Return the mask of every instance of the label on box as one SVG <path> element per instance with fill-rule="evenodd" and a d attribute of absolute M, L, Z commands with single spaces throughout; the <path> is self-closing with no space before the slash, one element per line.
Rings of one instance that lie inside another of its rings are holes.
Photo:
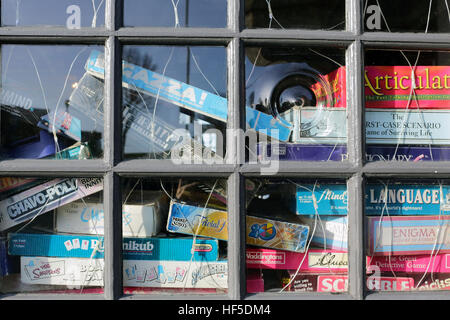
<path fill-rule="evenodd" d="M 21 282 L 27 284 L 67 285 L 70 286 L 103 286 L 103 277 L 104 263 L 103 259 L 73 258 L 60 258 L 38 257 L 29 257 L 23 256 L 20 258 L 21 270 Z"/>
<path fill-rule="evenodd" d="M 62 232 L 79 233 L 100 235 L 104 235 L 104 217 L 103 204 L 99 203 L 89 203 L 77 201 L 58 208 L 56 212 L 56 219 L 55 232 Z M 160 211 L 160 204 L 156 204 L 149 201 L 150 203 L 141 205 L 133 204 L 123 204 L 122 209 L 123 225 L 122 223 L 123 236 L 134 237 L 147 237 L 157 235 L 162 229 L 162 214 L 166 215 Z M 151 199 L 157 201 L 159 199 Z M 161 197 L 160 193 L 157 194 Z"/>
<path fill-rule="evenodd" d="M 61 257 L 65 258 L 69 257 L 80 258 L 103 258 L 104 252 L 103 237 L 98 237 L 78 235 L 65 235 L 43 234 L 32 234 L 10 233 L 8 235 L 8 252 L 10 255 L 31 256 L 54 257 Z"/>
<path fill-rule="evenodd" d="M 12 196 L 0 202 L 0 231 L 4 231 L 13 226 L 66 204 L 99 191 L 103 190 L 103 182 L 101 178 L 66 178 L 60 179 L 58 178 L 24 191 L 18 194 Z"/>
<path fill-rule="evenodd" d="M 436 110 L 366 109 L 365 114 L 365 135 L 367 144 L 402 144 L 421 145 L 425 144 L 440 145 L 450 145 L 450 112 L 447 110 Z M 293 124 L 293 133 L 292 142 L 305 144 L 312 143 L 337 144 L 346 142 L 346 109 L 340 108 L 323 108 L 321 109 L 304 107 L 306 108 L 293 108 L 282 115 L 282 117 Z"/>
<path fill-rule="evenodd" d="M 324 249 L 339 250 L 346 251 L 348 247 L 347 241 L 348 237 L 348 221 L 347 216 L 327 216 L 314 217 L 306 216 L 302 216 L 300 220 L 305 223 L 312 229 L 314 228 L 315 218 L 316 220 L 316 225 L 315 232 L 312 236 L 311 243 L 319 247 Z"/>
<path fill-rule="evenodd" d="M 423 274 L 414 274 L 416 282 L 416 289 L 421 291 L 428 290 L 428 291 L 433 290 L 450 290 L 450 273 L 429 273 L 423 278 Z"/>
<path fill-rule="evenodd" d="M 227 122 L 228 106 L 227 99 L 182 82 L 154 72 L 136 65 L 123 61 L 123 85 L 132 90 L 139 90 L 146 94 L 157 96 L 162 99 L 179 106 L 223 122 Z M 290 129 L 280 121 L 267 114 L 258 111 L 246 106 L 246 120 L 249 127 L 270 136 L 274 134 L 273 129 L 277 130 L 275 138 L 279 140 L 286 141 L 289 139 Z M 104 61 L 103 54 L 98 51 L 93 51 L 86 64 L 86 71 L 100 78 L 104 78 Z"/>
<path fill-rule="evenodd" d="M 278 249 L 297 252 L 304 252 L 309 232 L 309 228 L 308 226 L 295 223 L 286 222 L 251 216 L 246 216 L 246 226 L 247 230 L 246 243 L 248 245 L 252 245 Z"/>
<path fill-rule="evenodd" d="M 185 234 L 205 236 L 223 240 L 228 240 L 228 231 L 227 212 L 220 210 L 195 206 L 177 202 L 171 201 L 167 223 L 167 231 Z"/>
<path fill-rule="evenodd" d="M 8 253 L 11 255 L 32 256 L 41 256 L 77 258 L 104 258 L 104 238 L 100 236 L 76 235 L 38 234 L 15 234 L 9 233 Z M 194 245 L 193 238 L 189 237 L 171 238 L 131 238 L 125 237 L 123 240 L 123 258 L 134 260 L 166 260 L 187 261 L 192 260 L 216 261 L 218 257 L 218 240 L 197 237 Z"/>
<path fill-rule="evenodd" d="M 419 273 L 429 272 L 432 273 L 450 273 L 450 254 L 437 254 L 432 257 L 429 255 L 407 255 L 385 256 L 378 256 L 368 257 L 366 265 L 369 270 L 372 270 L 377 267 L 381 272 L 392 272 Z"/>
<path fill-rule="evenodd" d="M 305 253 L 299 253 L 280 250 L 257 248 L 246 248 L 246 263 L 248 269 L 266 269 L 297 270 L 301 262 L 303 262 L 299 270 L 301 272 L 326 272 L 324 273 L 334 272 L 338 273 L 347 272 L 348 268 L 348 261 L 347 252 L 341 251 L 324 250 L 318 249 L 310 249 Z"/>
<path fill-rule="evenodd" d="M 387 186 L 380 184 L 367 184 L 365 191 L 365 215 L 381 215 L 382 213 L 386 215 L 427 215 L 450 214 L 450 192 L 448 186 L 445 185 L 441 187 L 437 185 L 395 184 L 391 184 Z M 347 190 L 345 184 L 316 184 L 314 188 L 314 184 L 306 184 L 302 186 L 297 186 L 296 196 L 295 201 L 290 201 L 291 208 L 298 215 L 312 215 L 316 215 L 315 204 L 317 205 L 317 214 L 324 215 L 347 215 Z M 314 190 L 315 203 L 313 197 L 313 191 Z"/>
<path fill-rule="evenodd" d="M 365 94 L 366 108 L 386 108 L 415 109 L 419 108 L 424 109 L 449 109 L 450 93 L 450 68 L 447 66 L 415 66 L 413 72 L 410 66 L 365 66 Z M 413 87 L 415 96 L 411 96 Z"/>
<path fill-rule="evenodd" d="M 409 290 L 413 291 L 450 290 L 450 273 L 435 273 L 431 272 L 425 273 L 421 272 L 417 273 L 396 273 L 394 277 L 392 272 L 388 272 L 382 272 L 381 275 L 376 275 L 368 276 L 367 285 L 368 290 L 375 291 L 387 291 L 386 288 L 390 291 L 402 291 Z M 390 279 L 390 281 L 379 281 L 380 277 L 382 279 Z M 410 279 L 410 284 L 406 283 L 405 279 Z"/>
<path fill-rule="evenodd" d="M 389 217 L 385 216 L 381 217 L 367 216 L 369 233 L 368 246 L 368 255 L 409 255 L 437 253 L 450 253 L 450 234 L 448 231 L 448 227 L 450 220 L 450 216 L 446 215 L 439 216 L 399 216 Z"/>
<path fill-rule="evenodd" d="M 337 293 L 342 292 L 348 292 L 348 275 L 336 275 L 330 274 L 326 275 L 320 274 L 312 274 L 300 273 L 293 279 L 291 283 L 286 289 L 288 291 L 296 291 L 303 292 L 308 291 Z M 382 275 L 377 277 L 373 276 L 367 277 L 366 282 L 367 287 L 369 290 L 390 291 L 409 291 L 414 288 L 414 279 L 411 277 L 404 277 L 384 276 Z M 293 277 L 296 271 L 290 271 L 291 277 L 283 279 L 283 285 L 286 285 Z"/>
<path fill-rule="evenodd" d="M 297 186 L 296 195 L 295 211 L 297 215 L 315 215 L 316 213 L 322 215 L 347 215 L 348 210 L 347 207 L 347 186 L 344 184 L 307 184 L 302 186 Z M 317 212 L 315 207 L 315 206 L 317 206 Z"/>
<path fill-rule="evenodd" d="M 137 287 L 175 288 L 222 288 L 224 289 L 228 287 L 228 266 L 227 261 L 208 262 L 182 261 L 154 261 L 132 260 L 123 260 L 123 282 L 124 286 Z"/>
<path fill-rule="evenodd" d="M 419 145 L 423 144 L 442 145 L 450 145 L 450 112 L 447 110 L 404 110 L 366 109 L 365 115 L 366 131 L 366 143 L 371 144 L 406 144 Z"/>
<path fill-rule="evenodd" d="M 368 184 L 365 189 L 365 214 L 368 215 L 399 215 L 427 215 L 450 214 L 450 191 L 446 185 L 442 186 L 442 190 L 439 185 L 391 184 L 386 186 L 379 184 Z"/>

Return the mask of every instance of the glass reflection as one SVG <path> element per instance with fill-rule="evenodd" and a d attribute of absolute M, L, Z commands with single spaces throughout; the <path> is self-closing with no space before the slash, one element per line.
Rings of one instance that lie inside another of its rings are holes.
<path fill-rule="evenodd" d="M 450 25 L 449 21 L 450 15 L 449 5 L 447 1 L 433 1 L 411 0 L 406 2 L 401 0 L 364 0 L 363 19 L 365 31 L 372 32 L 380 31 L 383 32 L 407 32 L 430 33 L 446 33 L 450 32 Z"/>
<path fill-rule="evenodd" d="M 83 0 L 79 1 L 65 0 L 41 0 L 38 2 L 31 0 L 1 0 L 1 9 L 2 7 L 1 17 L 3 26 L 63 26 L 69 29 L 104 27 L 105 13 L 105 0 Z"/>
<path fill-rule="evenodd" d="M 329 292 L 338 293 L 347 291 L 348 284 L 347 271 L 348 273 L 347 242 L 348 227 L 347 214 L 347 189 L 344 181 L 330 181 L 283 179 L 246 179 L 247 194 L 246 237 L 247 293 L 270 292 L 284 293 L 293 292 Z"/>
<path fill-rule="evenodd" d="M 227 0 L 154 0 L 150 1 L 142 0 L 124 0 L 124 26 L 129 27 L 196 27 L 225 28 L 227 25 Z"/>
<path fill-rule="evenodd" d="M 248 162 L 274 163 L 278 161 L 346 161 L 346 112 L 345 55 L 344 50 L 337 48 L 305 47 L 293 47 L 279 46 L 277 47 L 246 47 L 246 114 L 248 142 L 246 151 Z"/>
<path fill-rule="evenodd" d="M 252 0 L 245 0 L 245 24 L 247 28 L 274 28 L 279 29 L 290 28 L 313 29 L 336 30 L 341 30 L 345 29 L 345 1 L 337 0 L 298 0 L 294 1 L 288 0 L 278 0 L 274 1 L 268 0 L 264 1 Z"/>
<path fill-rule="evenodd" d="M 364 83 L 365 91 L 366 161 L 402 161 L 406 162 L 429 161 L 448 161 L 450 157 L 449 122 L 447 118 L 450 105 L 450 55 L 446 52 L 424 51 L 367 50 L 365 54 L 366 65 Z"/>
<path fill-rule="evenodd" d="M 65 293 L 70 294 L 103 293 L 104 248 L 103 239 L 103 182 L 101 178 L 58 178 L 48 179 L 29 177 L 0 177 L 0 290 L 1 294 L 20 293 Z M 98 210 L 91 211 L 91 204 L 98 205 Z M 83 228 L 84 224 L 94 226 L 88 230 Z"/>
<path fill-rule="evenodd" d="M 103 156 L 103 83 L 99 82 L 95 88 L 87 86 L 84 80 L 89 75 L 85 68 L 92 54 L 96 52 L 103 52 L 103 48 L 98 46 L 46 45 L 2 45 L 2 79 L 0 97 L 0 159 L 14 159 L 18 158 L 35 159 L 82 159 L 99 158 Z"/>
<path fill-rule="evenodd" d="M 383 180 L 371 180 L 366 184 L 365 207 L 368 234 L 366 239 L 367 247 L 367 259 L 366 263 L 367 273 L 367 289 L 373 291 L 417 291 L 450 290 L 450 269 L 448 264 L 449 242 L 450 235 L 449 228 L 450 219 L 448 214 L 450 195 L 448 181 L 424 180 L 420 182 L 408 180 L 401 181 Z"/>
<path fill-rule="evenodd" d="M 125 46 L 124 50 L 123 79 L 123 125 L 122 129 L 124 145 L 123 153 L 125 158 L 170 159 L 176 163 L 207 163 L 224 163 L 225 134 L 228 111 L 228 103 L 226 97 L 226 51 L 221 47 L 147 46 Z"/>
<path fill-rule="evenodd" d="M 134 178 L 122 180 L 123 219 L 123 277 L 124 293 L 151 294 L 172 293 L 209 294 L 226 293 L 228 289 L 228 272 L 227 251 L 228 229 L 226 179 L 154 179 Z"/>

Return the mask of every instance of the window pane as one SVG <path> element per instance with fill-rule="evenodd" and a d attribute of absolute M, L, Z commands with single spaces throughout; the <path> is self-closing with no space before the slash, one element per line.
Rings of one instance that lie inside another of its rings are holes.
<path fill-rule="evenodd" d="M 345 29 L 345 1 L 339 0 L 278 0 L 274 1 L 268 0 L 264 1 L 254 0 L 245 0 L 245 23 L 247 28 L 293 28 L 312 29 L 341 30 Z"/>
<path fill-rule="evenodd" d="M 347 217 L 347 189 L 344 181 L 288 180 L 251 180 L 247 179 L 246 184 L 246 198 L 247 208 L 246 225 L 247 293 L 268 292 L 329 292 L 338 293 L 347 291 L 348 274 L 347 243 L 348 226 Z"/>
<path fill-rule="evenodd" d="M 103 182 L 101 178 L 58 178 L 48 179 L 29 177 L 0 177 L 0 290 L 1 294 L 14 293 L 69 293 L 73 294 L 92 293 L 103 293 L 104 246 L 103 241 L 103 210 L 90 211 L 87 204 L 94 203 L 103 204 Z M 95 232 L 87 233 L 79 229 L 82 224 L 97 225 Z"/>
<path fill-rule="evenodd" d="M 2 12 L 1 17 L 3 26 L 64 26 L 70 29 L 78 29 L 84 27 L 100 27 L 104 26 L 105 6 L 105 0 L 81 0 L 77 1 L 69 0 L 40 0 L 39 2 L 31 0 L 1 0 L 1 4 Z"/>
<path fill-rule="evenodd" d="M 367 289 L 373 291 L 411 291 L 450 290 L 450 276 L 449 259 L 450 247 L 449 243 L 450 236 L 449 201 L 450 197 L 448 181 L 422 180 L 420 184 L 415 181 L 372 180 L 366 186 L 366 193 L 365 208 L 368 226 L 367 249 Z"/>
<path fill-rule="evenodd" d="M 449 52 L 411 51 L 367 50 L 365 56 L 365 83 L 366 157 L 366 161 L 446 161 L 450 160 L 450 110 L 450 56 Z"/>
<path fill-rule="evenodd" d="M 223 163 L 226 125 L 228 110 L 226 80 L 226 50 L 222 47 L 153 46 L 125 46 L 123 53 L 124 60 L 123 69 L 123 128 L 124 158 L 170 159 L 178 164 L 202 163 L 204 161 Z"/>
<path fill-rule="evenodd" d="M 95 87 L 85 81 L 89 75 L 84 66 L 93 52 L 103 52 L 103 47 L 96 46 L 2 45 L 2 78 L 0 98 L 0 159 L 13 159 L 17 158 L 38 159 L 85 159 L 102 157 L 103 149 L 103 83 L 96 79 Z"/>
<path fill-rule="evenodd" d="M 406 2 L 401 0 L 364 0 L 364 23 L 365 31 L 400 32 L 438 33 L 446 33 L 450 32 L 449 16 L 450 17 L 449 5 L 447 1 L 434 1 L 410 0 Z"/>
<path fill-rule="evenodd" d="M 227 244 L 228 234 L 226 179 L 157 179 L 129 178 L 122 180 L 123 224 L 123 247 L 124 293 L 143 294 L 180 293 L 207 294 L 226 293 L 228 286 Z"/>
<path fill-rule="evenodd" d="M 223 28 L 227 26 L 227 0 L 175 0 L 171 1 L 163 0 L 154 0 L 150 1 L 144 0 L 124 0 L 124 26 L 129 27 L 142 27 L 146 26 L 153 27 L 221 27 Z"/>
<path fill-rule="evenodd" d="M 246 152 L 250 162 L 258 161 L 269 163 L 279 160 L 316 161 L 346 161 L 346 112 L 345 49 L 310 47 L 279 47 L 247 47 L 245 64 L 246 84 L 246 111 L 248 146 Z"/>

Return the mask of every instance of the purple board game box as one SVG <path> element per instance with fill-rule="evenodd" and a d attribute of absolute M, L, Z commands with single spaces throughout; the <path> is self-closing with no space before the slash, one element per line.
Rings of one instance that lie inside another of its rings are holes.
<path fill-rule="evenodd" d="M 347 146 L 341 144 L 331 145 L 327 144 L 315 145 L 309 145 L 293 143 L 280 143 L 276 144 L 258 143 L 257 150 L 258 160 L 262 161 L 267 160 L 296 161 L 343 161 L 347 160 Z M 393 160 L 410 162 L 425 161 L 450 161 L 450 147 L 444 146 L 435 147 L 423 146 L 409 146 L 401 145 L 397 147 L 396 145 L 366 145 L 366 162 L 381 161 L 389 161 Z"/>

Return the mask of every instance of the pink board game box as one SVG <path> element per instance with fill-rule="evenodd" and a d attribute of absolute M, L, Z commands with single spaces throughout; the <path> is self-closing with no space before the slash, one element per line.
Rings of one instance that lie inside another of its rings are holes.
<path fill-rule="evenodd" d="M 414 255 L 384 256 L 380 256 L 368 257 L 366 265 L 367 265 L 368 270 L 373 270 L 377 268 L 382 272 L 387 272 L 392 271 L 396 272 L 415 273 L 431 272 L 440 273 L 450 273 L 450 254 L 439 254 L 431 256 L 429 255 Z"/>
<path fill-rule="evenodd" d="M 301 272 L 347 273 L 348 265 L 347 253 L 344 251 L 327 250 L 317 249 L 310 249 L 305 253 L 298 253 L 279 250 L 260 248 L 247 248 L 246 253 L 246 264 L 248 269 L 271 269 L 296 270 L 304 257 L 304 260 L 300 268 Z"/>
<path fill-rule="evenodd" d="M 418 66 L 412 71 L 411 67 L 407 66 L 367 66 L 365 69 L 365 94 L 366 108 L 425 109 L 450 109 L 450 66 Z M 413 86 L 414 92 L 418 99 L 410 97 Z M 408 103 L 409 99 L 412 102 Z"/>

